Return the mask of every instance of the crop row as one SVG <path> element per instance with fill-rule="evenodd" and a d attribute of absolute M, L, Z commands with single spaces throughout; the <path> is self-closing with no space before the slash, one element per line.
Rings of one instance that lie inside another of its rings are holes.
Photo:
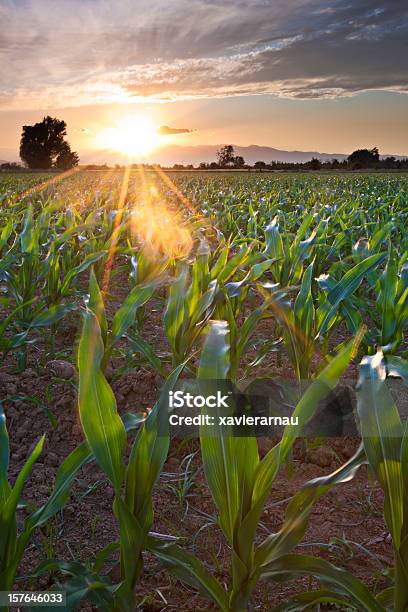
<path fill-rule="evenodd" d="M 36 576 L 52 571 L 64 575 L 70 610 L 87 597 L 101 610 L 133 610 L 135 605 L 134 592 L 142 573 L 144 553 L 149 550 L 176 578 L 197 589 L 221 610 L 250 610 L 252 593 L 260 580 L 280 581 L 313 574 L 321 588 L 299 594 L 280 609 L 303 610 L 326 601 L 357 610 L 405 610 L 408 605 L 407 508 L 408 435 L 385 382 L 390 375 L 408 381 L 406 334 L 408 322 L 408 260 L 406 179 L 393 176 L 241 178 L 180 176 L 176 179 L 144 173 L 134 175 L 77 174 L 39 189 L 36 176 L 13 188 L 13 179 L 4 179 L 0 207 L 0 351 L 22 372 L 36 350 L 44 361 L 56 354 L 55 338 L 68 320 L 82 318 L 78 357 L 78 409 L 85 441 L 61 463 L 49 500 L 28 514 L 21 527 L 16 521 L 26 482 L 42 450 L 44 438 L 39 440 L 14 483 L 9 482 L 9 443 L 3 406 L 0 410 L 0 591 L 12 589 L 32 535 L 65 506 L 78 469 L 95 460 L 114 490 L 114 510 L 120 536 L 87 563 L 47 560 L 34 571 Z M 289 361 L 295 381 L 310 380 L 307 390 L 298 396 L 294 412 L 300 425 L 286 428 L 281 439 L 261 460 L 255 436 L 234 437 L 221 428 L 216 433 L 200 426 L 200 444 L 205 476 L 217 510 L 218 522 L 231 553 L 228 584 L 220 583 L 200 559 L 173 538 L 153 534 L 152 492 L 165 463 L 171 441 L 167 420 L 168 395 L 181 377 L 196 378 L 205 393 L 215 392 L 214 380 L 230 379 L 239 386 L 269 364 L 274 354 Z M 394 564 L 387 589 L 372 594 L 360 580 L 323 559 L 294 552 L 305 533 L 313 507 L 322 495 L 352 477 L 363 463 L 369 463 L 384 493 L 384 517 L 393 542 Z M 333 389 L 355 359 L 361 359 L 357 394 L 361 447 L 347 463 L 333 473 L 306 483 L 289 503 L 280 529 L 260 542 L 258 529 L 264 507 L 281 466 L 288 460 L 294 444 L 328 390 Z M 161 395 L 149 414 L 120 416 L 106 372 L 120 358 L 124 369 L 146 364 L 161 376 Z M 165 346 L 156 347 L 145 332 L 152 302 L 160 304 Z M 120 580 L 115 583 L 104 570 L 108 560 L 120 556 Z M 126 460 L 127 436 L 132 437 L 132 451 Z"/>

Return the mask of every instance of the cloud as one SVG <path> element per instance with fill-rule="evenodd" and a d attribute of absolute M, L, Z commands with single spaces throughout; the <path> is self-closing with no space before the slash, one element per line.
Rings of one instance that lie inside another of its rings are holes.
<path fill-rule="evenodd" d="M 164 136 L 168 135 L 181 134 L 189 133 L 193 133 L 195 130 L 187 128 L 173 128 L 166 125 L 163 125 L 159 127 L 157 131 L 159 135 L 164 135 Z"/>
<path fill-rule="evenodd" d="M 114 3 L 102 0 L 0 0 L 0 109 L 46 108 L 101 103 L 183 99 L 268 93 L 296 98 L 345 96 L 365 89 L 407 92 L 408 24 L 408 5 L 405 0 L 303 0 L 292 2 L 284 0 L 226 0 L 174 0 L 170 3 L 159 0 L 118 0 Z"/>

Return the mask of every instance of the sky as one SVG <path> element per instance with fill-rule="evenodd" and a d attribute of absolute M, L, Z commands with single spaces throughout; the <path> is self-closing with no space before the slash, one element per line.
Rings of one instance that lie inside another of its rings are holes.
<path fill-rule="evenodd" d="M 145 122 L 155 128 L 162 127 L 154 147 L 170 143 L 186 145 L 233 143 L 239 145 L 268 145 L 276 148 L 348 153 L 358 147 L 378 146 L 383 153 L 408 154 L 408 4 L 407 0 L 170 0 L 0 0 L 0 151 L 17 151 L 22 125 L 35 123 L 47 113 L 67 121 L 69 142 L 79 153 L 112 145 L 112 138 L 105 137 L 113 129 L 126 131 L 134 117 L 138 127 Z"/>

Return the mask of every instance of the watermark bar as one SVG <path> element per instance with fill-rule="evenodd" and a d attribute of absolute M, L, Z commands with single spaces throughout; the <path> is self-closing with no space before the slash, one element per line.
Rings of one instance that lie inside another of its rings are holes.
<path fill-rule="evenodd" d="M 18 608 L 26 606 L 29 607 L 53 606 L 58 607 L 66 607 L 66 592 L 62 591 L 0 591 L 0 607 L 7 606 L 7 607 Z"/>

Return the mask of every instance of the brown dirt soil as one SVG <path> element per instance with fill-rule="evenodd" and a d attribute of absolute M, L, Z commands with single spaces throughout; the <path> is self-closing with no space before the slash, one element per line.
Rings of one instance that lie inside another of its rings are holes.
<path fill-rule="evenodd" d="M 24 499 L 39 504 L 48 497 L 58 464 L 82 439 L 76 404 L 76 375 L 72 368 L 48 362 L 43 352 L 31 351 L 27 370 L 16 374 L 16 364 L 11 358 L 0 369 L 0 398 L 4 403 L 11 444 L 11 480 L 15 478 L 32 446 L 42 434 L 46 434 L 45 448 L 24 491 Z M 317 554 L 351 571 L 376 591 L 385 586 L 384 570 L 392 563 L 392 547 L 382 516 L 382 492 L 363 467 L 354 479 L 324 496 L 314 509 L 307 532 L 298 552 Z M 154 531 L 182 538 L 183 545 L 196 554 L 218 578 L 227 584 L 230 552 L 215 521 L 215 509 L 203 475 L 197 441 L 173 440 L 167 461 L 154 494 Z M 38 532 L 20 567 L 20 575 L 26 575 L 46 556 L 64 559 L 92 559 L 96 552 L 118 537 L 117 523 L 112 513 L 113 490 L 94 463 L 81 470 L 73 486 L 70 500 L 62 512 Z M 258 534 L 259 541 L 280 527 L 288 500 L 307 480 L 329 473 L 351 456 L 359 440 L 348 438 L 327 440 L 320 448 L 304 449 L 299 442 L 294 451 L 293 474 L 289 479 L 284 469 L 279 473 L 267 502 Z M 136 591 L 140 610 L 209 610 L 213 607 L 192 589 L 181 584 L 160 567 L 154 558 L 146 554 L 143 576 Z M 113 363 L 109 373 L 120 413 L 141 412 L 151 407 L 157 398 L 159 379 L 153 371 L 144 367 L 132 369 L 115 381 L 115 372 L 123 363 L 119 360 Z M 295 593 L 315 585 L 313 580 L 304 579 L 284 584 L 261 582 L 254 593 L 254 609 L 266 611 L 287 600 Z M 76 346 L 78 318 L 68 322 L 57 340 L 57 359 L 74 362 L 74 353 L 68 347 Z M 149 307 L 144 336 L 161 350 L 166 346 L 160 322 L 162 314 L 159 303 Z M 289 367 L 272 356 L 258 373 L 287 375 Z M 193 475 L 187 497 L 183 497 L 180 492 L 186 466 L 185 456 L 194 453 L 190 468 Z M 45 589 L 54 582 L 51 575 L 29 582 L 30 589 Z M 260 325 L 259 335 L 265 337 L 268 321 Z M 27 401 L 24 396 L 34 397 L 46 406 Z M 260 440 L 261 454 L 271 442 Z M 352 366 L 347 376 L 355 379 L 356 369 Z M 45 406 L 54 417 L 54 426 L 45 410 Z M 80 609 L 91 609 L 88 604 Z M 114 566 L 111 575 L 118 572 Z"/>

